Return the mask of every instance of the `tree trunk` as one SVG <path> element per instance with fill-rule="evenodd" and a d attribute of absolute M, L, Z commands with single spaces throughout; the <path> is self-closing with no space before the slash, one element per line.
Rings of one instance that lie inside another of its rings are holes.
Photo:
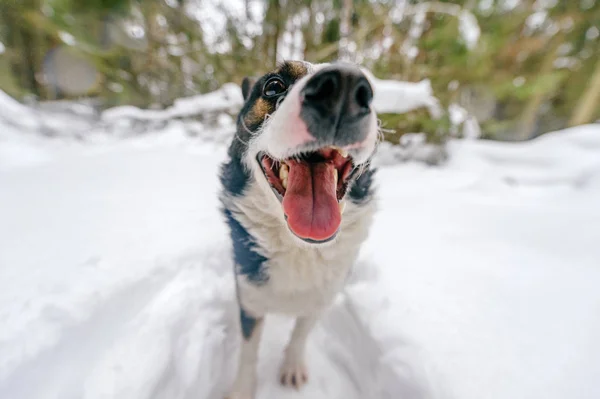
<path fill-rule="evenodd" d="M 261 55 L 266 64 L 271 67 L 275 67 L 277 62 L 278 42 L 281 29 L 281 9 L 279 0 L 268 0 L 267 7 L 263 24 L 263 54 Z"/>
<path fill-rule="evenodd" d="M 250 7 L 250 0 L 246 0 L 244 1 L 244 5 L 246 20 L 248 21 L 252 20 L 251 16 Z M 183 5 L 181 5 L 180 8 L 183 9 Z"/>
<path fill-rule="evenodd" d="M 2 16 L 6 23 L 8 35 L 7 36 L 7 47 L 12 50 L 10 60 L 11 70 L 19 84 L 25 91 L 39 97 L 40 93 L 40 86 L 36 78 L 36 72 L 41 70 L 40 59 L 36 56 L 36 52 L 39 51 L 39 40 L 37 40 L 36 28 L 32 26 L 25 15 L 33 9 L 34 5 L 31 1 L 20 3 L 18 7 L 7 7 L 2 9 Z"/>
<path fill-rule="evenodd" d="M 274 7 L 275 23 L 275 28 L 273 40 L 273 54 L 272 65 L 274 69 L 277 65 L 278 51 L 278 41 L 281 33 L 282 23 L 281 18 L 282 20 L 280 0 L 274 0 L 273 3 Z"/>
<path fill-rule="evenodd" d="M 524 141 L 530 139 L 531 139 L 538 116 L 539 109 L 549 93 L 539 92 L 531 97 L 527 103 L 521 115 L 516 139 Z M 557 49 L 563 41 L 564 37 L 563 35 L 557 34 L 550 42 L 545 56 L 541 64 L 539 71 L 539 76 L 552 72 Z"/>
<path fill-rule="evenodd" d="M 340 24 L 339 56 L 340 60 L 345 62 L 349 62 L 353 61 L 353 55 L 348 46 L 351 35 L 351 24 L 353 8 L 353 4 L 352 0 L 343 0 L 342 5 Z"/>
<path fill-rule="evenodd" d="M 304 59 L 308 61 L 314 61 L 313 59 L 316 48 L 315 36 L 316 22 L 315 14 L 312 1 L 307 1 L 307 7 L 309 14 L 309 20 L 307 26 L 303 27 L 302 31 L 304 40 Z"/>
<path fill-rule="evenodd" d="M 600 61 L 597 60 L 595 70 L 588 86 L 575 107 L 574 112 L 569 122 L 569 126 L 575 126 L 592 122 L 597 115 L 600 107 Z"/>

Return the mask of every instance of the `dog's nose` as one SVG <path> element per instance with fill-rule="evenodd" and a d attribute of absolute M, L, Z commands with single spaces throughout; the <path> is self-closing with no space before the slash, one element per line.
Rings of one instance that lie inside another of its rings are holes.
<path fill-rule="evenodd" d="M 358 67 L 347 65 L 337 65 L 324 68 L 311 77 L 301 91 L 302 100 L 303 116 L 312 135 L 319 139 L 330 141 L 336 138 L 335 142 L 341 141 L 348 142 L 338 144 L 349 144 L 360 139 L 361 134 L 351 134 L 355 137 L 337 137 L 337 131 L 350 126 L 354 132 L 355 124 L 360 124 L 361 120 L 371 112 L 370 105 L 373 99 L 373 90 L 366 76 Z"/>
<path fill-rule="evenodd" d="M 327 115 L 338 114 L 343 112 L 344 116 L 351 118 L 365 114 L 369 112 L 369 108 L 373 98 L 373 91 L 366 77 L 359 68 L 350 66 L 339 66 L 326 68 L 318 72 L 308 81 L 303 90 L 304 98 L 304 105 L 313 107 Z"/>

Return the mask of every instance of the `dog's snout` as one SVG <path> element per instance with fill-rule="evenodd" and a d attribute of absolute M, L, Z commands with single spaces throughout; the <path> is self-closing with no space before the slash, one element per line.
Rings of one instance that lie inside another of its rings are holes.
<path fill-rule="evenodd" d="M 338 116 L 342 114 L 346 117 L 354 117 L 363 115 L 369 112 L 369 108 L 373 98 L 373 91 L 365 75 L 356 67 L 343 66 L 339 67 L 327 68 L 316 73 L 307 83 L 303 90 L 304 100 L 303 105 L 315 108 L 319 111 L 330 116 Z"/>
<path fill-rule="evenodd" d="M 313 75 L 306 83 L 301 92 L 302 100 L 303 117 L 309 128 L 310 133 L 318 139 L 336 144 L 352 144 L 363 139 L 367 132 L 365 128 L 364 120 L 371 112 L 370 106 L 373 99 L 373 90 L 366 76 L 358 67 L 347 65 L 337 65 L 324 68 Z"/>

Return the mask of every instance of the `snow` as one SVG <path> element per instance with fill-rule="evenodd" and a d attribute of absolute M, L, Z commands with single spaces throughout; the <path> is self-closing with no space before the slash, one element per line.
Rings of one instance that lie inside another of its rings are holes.
<path fill-rule="evenodd" d="M 238 112 L 243 102 L 240 86 L 229 82 L 214 92 L 178 99 L 169 107 L 163 110 L 154 110 L 142 109 L 132 106 L 118 106 L 98 113 L 93 104 L 79 104 L 67 101 L 59 102 L 44 102 L 31 105 L 21 104 L 0 90 L 0 126 L 4 131 L 0 131 L 0 143 L 4 136 L 23 136 L 20 132 L 29 134 L 7 143 L 0 150 L 5 156 L 0 157 L 0 165 L 9 163 L 22 163 L 21 159 L 31 158 L 30 154 L 15 155 L 17 150 L 8 152 L 7 147 L 21 147 L 31 140 L 36 141 L 41 132 L 45 136 L 77 138 L 79 140 L 104 140 L 107 134 L 121 136 L 126 136 L 157 131 L 175 131 L 177 136 L 181 133 L 207 136 L 203 124 L 196 119 L 208 118 L 209 125 L 214 129 L 226 128 L 229 132 L 216 140 L 222 142 L 230 136 L 233 121 L 230 115 Z M 40 149 L 31 149 L 32 154 Z"/>
<path fill-rule="evenodd" d="M 16 125 L 34 129 L 38 127 L 32 112 L 27 106 L 21 104 L 0 90 L 0 115 L 0 121 L 2 121 L 4 125 Z"/>
<path fill-rule="evenodd" d="M 405 133 L 400 137 L 399 142 L 393 145 L 389 142 L 384 142 L 380 143 L 377 156 L 375 159 L 377 165 L 394 165 L 401 162 L 414 161 L 424 162 L 429 165 L 437 165 L 442 163 L 447 160 L 448 155 L 447 150 L 444 146 L 427 142 L 427 138 L 425 133 Z"/>
<path fill-rule="evenodd" d="M 101 118 L 103 122 L 110 123 L 124 119 L 130 119 L 154 121 L 158 121 L 179 118 L 188 117 L 208 112 L 222 112 L 239 109 L 243 103 L 243 99 L 240 87 L 233 83 L 224 84 L 219 90 L 206 94 L 199 95 L 186 98 L 177 99 L 172 106 L 163 110 L 150 110 L 142 109 L 132 106 L 121 106 L 112 108 L 103 112 Z"/>
<path fill-rule="evenodd" d="M 0 131 L 0 141 L 4 134 L 10 134 L 11 131 L 18 132 L 34 132 L 37 134 L 41 133 L 45 135 L 76 136 L 80 135 L 91 130 L 95 121 L 90 116 L 90 112 L 82 112 L 81 108 L 85 108 L 85 106 L 75 106 L 73 103 L 70 108 L 63 105 L 61 113 L 55 110 L 47 110 L 42 107 L 28 106 L 20 103 L 9 96 L 0 90 Z"/>
<path fill-rule="evenodd" d="M 400 81 L 379 79 L 371 77 L 374 87 L 375 94 L 372 105 L 378 113 L 405 113 L 425 106 L 434 117 L 438 117 L 442 113 L 438 100 L 433 96 L 433 92 L 430 81 L 427 79 L 416 83 Z"/>
<path fill-rule="evenodd" d="M 477 120 L 474 116 L 469 114 L 467 110 L 458 104 L 453 103 L 448 106 L 448 115 L 453 128 L 453 129 L 458 131 L 451 133 L 459 133 L 459 137 L 470 139 L 477 139 L 481 137 L 481 129 Z"/>
<path fill-rule="evenodd" d="M 390 307 L 409 335 L 419 337 L 436 365 L 450 377 L 457 398 L 539 398 L 539 391 L 552 398 L 594 398 L 600 396 L 600 385 L 596 377 L 600 371 L 600 348 L 595 337 L 600 333 L 600 296 L 598 292 L 600 251 L 596 244 L 600 231 L 599 186 L 598 127 L 588 127 L 550 137 L 530 145 L 506 145 L 466 142 L 454 143 L 450 164 L 444 170 L 424 170 L 422 166 L 383 169 L 381 179 L 400 181 L 401 185 L 381 185 L 382 209 L 364 255 L 374 264 L 388 264 L 380 269 L 380 279 L 394 295 L 390 297 Z M 387 253 L 379 248 L 401 248 L 397 257 L 401 259 L 393 269 Z M 409 227 L 397 229 L 400 222 Z M 584 175 L 587 184 L 580 184 Z"/>
<path fill-rule="evenodd" d="M 469 11 L 464 10 L 459 13 L 459 32 L 466 45 L 469 50 L 473 50 L 476 46 L 479 40 L 481 33 L 479 25 L 475 16 Z"/>
<path fill-rule="evenodd" d="M 67 32 L 61 31 L 59 31 L 58 35 L 62 42 L 70 46 L 72 46 L 76 44 L 76 40 L 74 36 Z"/>
<path fill-rule="evenodd" d="M 277 369 L 292 321 L 282 317 L 270 317 L 265 331 L 258 371 L 260 398 L 490 398 L 547 399 L 600 398 L 600 290 L 600 125 L 588 125 L 546 135 L 530 142 L 517 144 L 472 140 L 450 140 L 449 159 L 443 167 L 393 162 L 393 149 L 383 145 L 378 154 L 379 213 L 348 285 L 311 335 L 308 346 L 309 383 L 300 394 L 278 386 Z M 197 139 L 186 135 L 188 123 L 173 121 L 164 130 L 122 140 L 95 132 L 92 139 L 82 142 L 63 137 L 48 139 L 36 133 L 35 110 L 13 103 L 0 109 L 0 311 L 0 397 L 24 399 L 81 398 L 222 398 L 234 375 L 239 336 L 228 233 L 218 208 L 218 165 L 225 156 L 226 129 L 205 132 Z M 196 112 L 203 105 L 181 102 L 174 106 Z M 59 120 L 45 120 L 50 125 L 63 124 L 65 116 L 57 113 Z"/>

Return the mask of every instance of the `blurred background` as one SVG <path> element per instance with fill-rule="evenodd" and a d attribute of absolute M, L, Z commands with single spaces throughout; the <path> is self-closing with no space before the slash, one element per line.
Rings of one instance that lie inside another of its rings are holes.
<path fill-rule="evenodd" d="M 600 2 L 593 0 L 469 0 L 457 1 L 347 0 L 226 0 L 0 0 L 0 89 L 21 102 L 52 110 L 74 101 L 90 106 L 93 114 L 114 106 L 131 105 L 142 108 L 163 109 L 172 105 L 176 99 L 214 91 L 227 82 L 239 83 L 247 75 L 260 75 L 284 59 L 304 59 L 315 63 L 341 60 L 359 63 L 371 69 L 378 78 L 430 84 L 442 113 L 419 107 L 405 114 L 381 114 L 387 140 L 395 144 L 407 132 L 425 132 L 428 142 L 441 142 L 449 135 L 465 132 L 451 128 L 457 119 L 478 121 L 476 135 L 495 140 L 526 140 L 551 131 L 595 121 L 600 117 Z"/>
<path fill-rule="evenodd" d="M 600 0 L 464 0 L 460 1 L 342 0 L 0 0 L 0 399 L 222 399 L 233 382 L 240 336 L 230 232 L 221 211 L 219 173 L 236 128 L 235 117 L 243 103 L 240 84 L 244 77 L 263 74 L 285 59 L 303 59 L 316 63 L 340 60 L 362 64 L 375 73 L 373 106 L 380 118 L 384 138 L 375 155 L 378 212 L 347 286 L 308 339 L 309 382 L 301 393 L 280 386 L 278 369 L 291 323 L 269 316 L 258 369 L 259 399 L 380 399 L 401 397 L 407 399 L 600 399 L 600 47 Z"/>

